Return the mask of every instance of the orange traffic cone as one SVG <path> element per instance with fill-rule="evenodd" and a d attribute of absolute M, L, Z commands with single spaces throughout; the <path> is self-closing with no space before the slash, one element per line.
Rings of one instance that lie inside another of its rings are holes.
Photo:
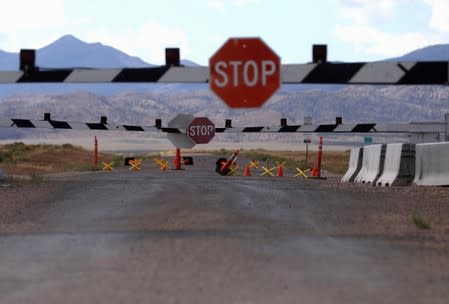
<path fill-rule="evenodd" d="M 283 165 L 279 165 L 281 166 L 278 166 L 277 175 L 279 177 L 283 177 Z"/>
<path fill-rule="evenodd" d="M 312 168 L 311 176 L 314 177 L 319 177 L 318 168 L 314 167 L 315 168 Z"/>
<path fill-rule="evenodd" d="M 251 176 L 250 169 L 249 165 L 247 164 L 244 169 L 244 176 Z"/>

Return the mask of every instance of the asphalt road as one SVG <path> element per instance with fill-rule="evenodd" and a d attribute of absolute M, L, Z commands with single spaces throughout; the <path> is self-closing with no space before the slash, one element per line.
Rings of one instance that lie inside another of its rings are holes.
<path fill-rule="evenodd" d="M 142 172 L 131 172 L 126 167 L 110 172 L 55 175 L 44 182 L 49 192 L 18 214 L 10 224 L 14 228 L 0 235 L 0 303 L 266 303 L 449 303 L 449 256 L 447 243 L 442 244 L 420 232 L 408 234 L 408 222 L 401 223 L 399 232 L 385 224 L 385 216 L 397 216 L 394 210 L 387 211 L 403 194 L 384 192 L 351 191 L 327 186 L 332 180 L 323 181 L 272 177 L 222 177 L 213 172 L 215 157 L 197 157 L 194 166 L 182 171 L 159 171 L 150 163 L 144 164 Z"/>

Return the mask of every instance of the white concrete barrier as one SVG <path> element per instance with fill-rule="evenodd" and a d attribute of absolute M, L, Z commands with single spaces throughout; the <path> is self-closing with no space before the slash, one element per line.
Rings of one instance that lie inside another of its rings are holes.
<path fill-rule="evenodd" d="M 416 169 L 414 183 L 418 185 L 429 186 L 436 186 L 449 185 L 449 142 L 444 142 L 440 143 L 436 143 L 416 144 Z"/>
<path fill-rule="evenodd" d="M 379 186 L 391 186 L 397 177 L 399 173 L 401 158 L 402 146 L 404 145 L 401 143 L 397 143 L 393 144 L 388 144 L 386 148 L 385 160 L 384 165 L 384 169 L 381 175 L 376 184 Z"/>
<path fill-rule="evenodd" d="M 358 175 L 356 176 L 355 181 L 357 183 L 368 183 L 375 184 L 376 180 L 380 175 L 383 169 L 383 155 L 382 150 L 386 151 L 385 150 L 385 145 L 377 145 L 364 146 L 362 167 Z"/>
<path fill-rule="evenodd" d="M 348 169 L 344 176 L 342 177 L 341 182 L 354 182 L 354 180 L 357 175 L 360 171 L 362 167 L 363 153 L 363 147 L 358 147 L 360 148 L 355 148 L 351 149 L 349 162 Z"/>
<path fill-rule="evenodd" d="M 394 144 L 388 144 L 386 148 L 384 167 L 382 174 L 379 178 L 376 183 L 379 186 L 406 185 L 410 185 L 413 180 L 415 172 L 415 144 L 408 144 L 396 143 Z"/>

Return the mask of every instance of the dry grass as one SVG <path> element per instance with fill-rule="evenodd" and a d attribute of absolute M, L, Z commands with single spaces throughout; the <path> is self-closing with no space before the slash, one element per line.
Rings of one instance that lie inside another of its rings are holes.
<path fill-rule="evenodd" d="M 251 149 L 249 150 L 241 150 L 240 156 L 261 161 L 269 160 L 270 162 L 281 161 L 285 161 L 287 167 L 295 167 L 310 168 L 315 166 L 317 157 L 317 151 L 309 151 L 306 163 L 306 155 L 305 151 L 275 151 L 260 149 Z M 322 169 L 334 173 L 341 174 L 345 173 L 348 167 L 350 151 L 324 151 L 322 155 Z M 210 153 L 225 156 L 230 156 L 233 151 L 222 149 L 218 150 L 197 150 L 185 151 L 188 153 Z"/>
<path fill-rule="evenodd" d="M 93 152 L 70 144 L 58 145 L 27 145 L 19 142 L 0 146 L 0 163 L 3 170 L 7 175 L 15 175 L 36 176 L 41 174 L 71 171 L 78 171 L 97 170 L 100 168 L 93 166 Z M 104 153 L 99 153 L 99 160 L 111 160 L 117 156 Z"/>
<path fill-rule="evenodd" d="M 7 175 L 28 175 L 26 176 L 69 171 L 79 171 L 100 170 L 101 166 L 93 167 L 93 152 L 70 144 L 58 145 L 26 145 L 19 142 L 0 146 L 0 165 Z M 260 149 L 251 149 L 249 150 L 241 150 L 240 156 L 247 158 L 273 162 L 278 161 L 285 161 L 287 167 L 293 167 L 311 168 L 316 164 L 317 151 L 309 151 L 307 164 L 305 151 L 275 151 Z M 322 169 L 333 173 L 342 174 L 347 170 L 349 159 L 349 151 L 324 151 L 322 159 Z M 231 155 L 233 151 L 224 149 L 218 150 L 191 150 L 185 149 L 183 153 L 187 153 L 191 154 L 200 153 L 215 154 L 227 157 Z M 99 162 L 106 161 L 114 161 L 115 165 L 123 165 L 123 157 L 111 154 L 99 153 Z M 155 154 L 141 156 L 142 159 L 154 158 Z"/>

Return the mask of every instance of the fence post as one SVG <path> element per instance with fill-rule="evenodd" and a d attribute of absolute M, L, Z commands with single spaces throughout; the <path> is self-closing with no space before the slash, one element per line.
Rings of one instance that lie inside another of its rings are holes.
<path fill-rule="evenodd" d="M 98 141 L 96 135 L 94 138 L 94 166 L 97 166 L 98 164 Z"/>

